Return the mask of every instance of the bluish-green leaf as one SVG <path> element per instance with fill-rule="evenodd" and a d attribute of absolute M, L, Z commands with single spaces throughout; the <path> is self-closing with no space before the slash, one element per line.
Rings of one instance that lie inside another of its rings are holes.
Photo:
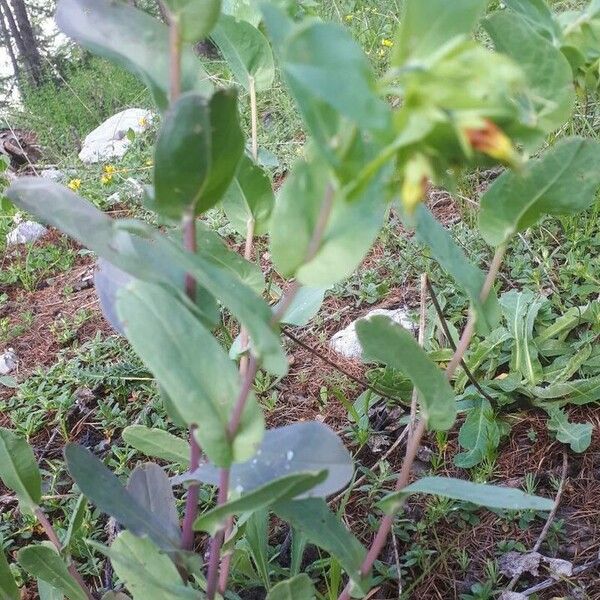
<path fill-rule="evenodd" d="M 27 442 L 13 431 L 5 428 L 0 428 L 0 478 L 6 487 L 15 492 L 22 508 L 31 511 L 38 505 L 41 499 L 41 475 L 32 449 Z"/>
<path fill-rule="evenodd" d="M 266 600 L 314 600 L 315 596 L 315 590 L 311 580 L 307 574 L 303 573 L 289 579 L 280 582 L 271 589 L 267 595 Z"/>
<path fill-rule="evenodd" d="M 260 30 L 245 20 L 237 20 L 233 16 L 222 14 L 211 36 L 217 45 L 231 70 L 237 82 L 248 91 L 250 78 L 254 79 L 255 88 L 257 92 L 265 91 L 271 88 L 275 74 L 273 54 L 268 41 Z"/>
<path fill-rule="evenodd" d="M 17 554 L 17 559 L 20 565 L 31 575 L 45 581 L 53 587 L 61 591 L 70 600 L 88 600 L 87 595 L 70 574 L 64 561 L 54 548 L 44 545 L 30 545 L 20 550 Z"/>
<path fill-rule="evenodd" d="M 307 325 L 311 319 L 315 317 L 322 305 L 326 288 L 314 288 L 303 286 L 298 291 L 281 319 L 281 323 L 298 327 Z M 278 304 L 273 309 L 277 312 Z"/>
<path fill-rule="evenodd" d="M 0 598 L 3 600 L 20 600 L 20 594 L 4 552 L 0 550 Z"/>
<path fill-rule="evenodd" d="M 456 244 L 448 231 L 436 220 L 425 206 L 421 205 L 416 210 L 415 218 L 417 239 L 428 247 L 437 261 L 455 280 L 462 289 L 466 292 L 477 315 L 477 324 L 480 332 L 486 334 L 498 326 L 500 315 L 497 296 L 492 289 L 485 302 L 481 302 L 480 298 L 485 276 L 483 272 L 474 264 L 468 260 L 462 249 Z"/>
<path fill-rule="evenodd" d="M 568 416 L 560 407 L 555 406 L 544 407 L 550 418 L 547 424 L 549 430 L 554 432 L 558 440 L 563 443 L 568 444 L 573 451 L 579 453 L 583 452 L 590 446 L 593 427 L 592 423 L 573 423 L 569 421 Z"/>
<path fill-rule="evenodd" d="M 87 508 L 87 500 L 82 493 L 77 500 L 69 520 L 66 532 L 62 540 L 61 539 L 63 547 L 69 548 L 74 536 L 78 533 L 83 523 Z"/>
<path fill-rule="evenodd" d="M 197 424 L 196 435 L 201 446 L 211 461 L 220 466 L 226 466 L 246 459 L 252 455 L 262 436 L 264 424 L 261 412 L 254 396 L 250 395 L 243 414 L 237 434 L 234 439 L 230 439 L 227 430 L 232 409 L 239 394 L 240 382 L 237 371 L 224 350 L 213 336 L 183 304 L 176 302 L 172 294 L 158 286 L 138 282 L 121 295 L 118 304 L 118 312 L 125 325 L 127 336 L 133 347 L 167 392 L 178 412 L 189 424 Z"/>
<path fill-rule="evenodd" d="M 564 139 L 548 150 L 538 159 L 529 161 L 521 173 L 506 171 L 493 182 L 481 199 L 480 222 L 480 230 L 485 240 L 492 246 L 497 246 L 507 242 L 513 235 L 532 225 L 544 214 L 560 215 L 577 213 L 593 205 L 600 182 L 600 145 L 599 141 L 574 137 Z"/>
<path fill-rule="evenodd" d="M 57 7 L 56 20 L 59 27 L 64 33 L 89 50 L 113 61 L 139 76 L 150 89 L 156 103 L 162 111 L 168 107 L 169 66 L 169 38 L 168 27 L 148 14 L 125 3 L 108 0 L 60 0 Z M 189 46 L 182 49 L 182 68 L 181 87 L 183 92 L 194 90 L 206 95 L 212 92 L 212 85 L 207 74 Z"/>
<path fill-rule="evenodd" d="M 214 508 L 199 516 L 194 523 L 194 529 L 207 532 L 213 536 L 218 530 L 224 526 L 227 517 L 240 514 L 244 512 L 252 512 L 269 507 L 276 502 L 294 499 L 295 497 L 309 491 L 327 478 L 326 470 L 319 473 L 295 473 L 278 478 L 235 499 Z"/>
<path fill-rule="evenodd" d="M 164 0 L 165 5 L 167 6 L 170 14 L 170 18 L 174 19 L 179 25 L 182 39 L 188 42 L 193 43 L 201 41 L 208 35 L 215 25 L 218 19 L 221 8 L 221 0 Z"/>
<path fill-rule="evenodd" d="M 114 474 L 97 458 L 88 450 L 76 444 L 68 444 L 65 448 L 64 454 L 68 469 L 79 488 L 100 510 L 114 517 L 116 521 L 137 535 L 147 535 L 159 546 L 168 551 L 173 551 L 179 544 L 179 539 L 173 535 L 172 531 L 145 508 L 129 493 Z"/>
<path fill-rule="evenodd" d="M 466 450 L 453 457 L 455 465 L 462 468 L 470 468 L 482 462 L 489 454 L 494 452 L 500 441 L 500 429 L 494 412 L 488 400 L 482 399 L 479 405 L 469 411 L 467 417 L 460 430 L 458 440 L 461 447 Z"/>
<path fill-rule="evenodd" d="M 358 321 L 356 329 L 365 359 L 380 362 L 400 371 L 411 380 L 418 391 L 421 413 L 429 428 L 437 430 L 448 430 L 453 424 L 456 417 L 456 408 L 454 394 L 444 374 L 425 353 L 411 334 L 388 318 L 380 315 Z"/>
<path fill-rule="evenodd" d="M 408 495 L 420 493 L 446 497 L 458 500 L 469 502 L 490 508 L 517 510 L 535 510 L 548 511 L 553 508 L 553 500 L 527 494 L 519 489 L 476 483 L 459 479 L 447 477 L 425 477 L 409 485 L 399 492 L 392 493 L 379 502 L 380 506 L 388 513 L 393 513 L 402 505 L 403 501 Z"/>
<path fill-rule="evenodd" d="M 140 425 L 132 425 L 125 428 L 122 433 L 122 437 L 125 442 L 133 447 L 147 456 L 162 459 L 166 461 L 175 463 L 186 468 L 189 466 L 190 446 L 188 442 L 172 434 L 157 428 L 151 428 Z"/>
<path fill-rule="evenodd" d="M 246 236 L 249 220 L 253 221 L 254 234 L 259 236 L 267 233 L 270 218 L 275 202 L 271 181 L 267 173 L 245 154 L 238 166 L 237 173 L 223 199 L 223 208 L 231 224 L 240 235 Z"/>
<path fill-rule="evenodd" d="M 554 45 L 558 45 L 562 36 L 561 28 L 544 0 L 504 0 L 506 7 L 518 13 L 523 20 L 538 33 L 550 40 Z"/>

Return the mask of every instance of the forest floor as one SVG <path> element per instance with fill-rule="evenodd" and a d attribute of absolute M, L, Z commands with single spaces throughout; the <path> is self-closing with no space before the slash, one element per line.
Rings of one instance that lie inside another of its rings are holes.
<path fill-rule="evenodd" d="M 0 219 L 0 353 L 12 347 L 19 359 L 18 369 L 0 384 L 0 425 L 14 428 L 32 443 L 45 477 L 45 504 L 60 534 L 76 501 L 61 456 L 66 441 L 76 441 L 91 449 L 122 477 L 143 457 L 123 442 L 120 431 L 133 422 L 181 433 L 168 421 L 151 376 L 125 342 L 103 321 L 93 287 L 93 255 L 53 230 L 34 245 L 5 248 L 5 236 L 14 224 L 10 217 Z M 417 323 L 420 306 L 420 274 L 427 272 L 450 327 L 461 330 L 468 302 L 399 222 L 393 211 L 376 244 L 354 276 L 329 290 L 321 310 L 308 326 L 291 329 L 285 343 L 291 363 L 288 375 L 279 382 L 259 373 L 255 386 L 270 427 L 312 418 L 326 423 L 341 435 L 356 458 L 357 478 L 352 494 L 332 500 L 353 532 L 367 544 L 372 537 L 380 514 L 373 506 L 392 485 L 404 453 L 403 437 L 411 390 L 386 369 L 343 358 L 329 348 L 330 336 L 373 308 L 406 308 Z M 503 432 L 498 447 L 483 448 L 479 464 L 469 469 L 456 467 L 453 460 L 460 451 L 459 433 L 465 414 L 448 435 L 428 434 L 419 453 L 418 471 L 502 484 L 554 498 L 561 487 L 560 503 L 539 551 L 544 555 L 571 562 L 576 574 L 553 580 L 543 563 L 537 574 L 524 573 L 516 589 L 527 589 L 540 583 L 548 586 L 531 594 L 532 599 L 570 598 L 600 600 L 600 413 L 597 402 L 566 408 L 571 422 L 592 424 L 591 442 L 584 452 L 575 452 L 549 430 L 547 413 L 520 400 L 510 405 L 494 405 L 492 419 Z M 546 513 L 494 511 L 436 497 L 409 501 L 396 520 L 394 535 L 376 567 L 379 583 L 370 599 L 403 598 L 485 600 L 497 597 L 510 580 L 500 572 L 503 558 L 509 551 L 531 551 L 545 524 Z M 499 295 L 510 290 L 530 290 L 546 299 L 543 327 L 571 308 L 597 301 L 600 282 L 600 205 L 577 218 L 548 219 L 519 238 L 510 249 L 500 276 Z M 48 151 L 45 158 L 82 181 L 80 192 L 116 218 L 145 213 L 127 178 L 149 183 L 153 130 L 136 139 L 108 186 L 101 183 L 102 165 L 86 167 L 72 154 Z M 484 266 L 492 257 L 476 230 L 476 204 L 487 179 L 484 173 L 465 180 L 458 195 L 433 192 L 427 204 L 474 261 Z M 274 181 L 281 182 L 304 140 L 290 99 L 279 86 L 260 102 L 261 146 L 279 158 L 273 170 Z M 350 24 L 367 51 L 378 57 L 396 22 L 385 2 L 355 3 L 366 8 L 343 11 L 335 1 L 332 17 Z M 98 511 L 88 507 L 75 552 L 84 574 L 102 587 L 110 575 L 105 562 L 83 539 L 107 541 L 106 520 Z M 19 512 L 14 497 L 0 487 L 0 537 L 8 554 L 43 535 L 32 518 Z M 304 569 L 320 581 L 321 598 L 336 599 L 340 584 L 336 562 L 311 551 L 305 554 Z M 285 532 L 274 522 L 269 549 L 273 580 L 278 580 L 286 567 Z M 427 299 L 428 351 L 441 356 L 449 341 L 439 336 L 439 319 Z M 475 370 L 489 379 L 506 373 L 511 343 Z M 235 249 L 243 245 L 218 208 L 204 218 Z M 564 133 L 599 132 L 600 115 L 578 115 Z M 241 587 L 256 589 L 256 599 L 265 597 L 259 576 L 250 568 L 233 575 Z M 596 345 L 600 322 L 577 334 L 578 342 Z M 390 397 L 374 396 L 369 408 L 361 413 L 365 391 L 374 386 Z M 257 244 L 256 256 L 267 265 L 269 248 L 264 240 Z M 207 487 L 201 494 L 203 511 L 214 501 L 213 491 Z M 595 376 L 592 362 L 578 376 Z M 118 191 L 119 203 L 109 205 L 106 200 Z M 198 549 L 206 543 L 199 535 Z"/>

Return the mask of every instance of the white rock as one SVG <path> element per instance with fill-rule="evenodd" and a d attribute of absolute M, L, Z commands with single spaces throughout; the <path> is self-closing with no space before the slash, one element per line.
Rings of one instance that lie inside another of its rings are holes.
<path fill-rule="evenodd" d="M 329 343 L 331 349 L 344 357 L 352 359 L 360 359 L 362 356 L 362 349 L 356 331 L 356 324 L 359 320 L 373 316 L 380 315 L 387 316 L 393 321 L 401 325 L 410 331 L 414 331 L 414 324 L 410 318 L 406 307 L 393 310 L 383 309 L 375 309 L 351 323 L 345 328 L 334 334 Z"/>
<path fill-rule="evenodd" d="M 33 221 L 25 221 L 17 224 L 6 236 L 6 242 L 7 246 L 11 246 L 20 244 L 33 243 L 47 233 L 47 228 L 40 224 Z"/>
<path fill-rule="evenodd" d="M 65 180 L 66 176 L 64 172 L 58 169 L 50 168 L 41 170 L 39 174 L 41 177 L 49 179 L 53 181 L 60 182 Z"/>
<path fill-rule="evenodd" d="M 12 349 L 8 349 L 8 350 L 1 354 L 0 355 L 0 375 L 6 375 L 10 373 L 15 370 L 18 364 L 18 359 L 16 353 Z"/>
<path fill-rule="evenodd" d="M 148 110 L 136 108 L 130 108 L 115 114 L 86 136 L 79 154 L 80 160 L 87 164 L 123 157 L 131 143 L 127 136 L 127 132 L 131 129 L 137 134 L 146 130 L 154 114 Z"/>
<path fill-rule="evenodd" d="M 126 190 L 130 196 L 137 199 L 141 199 L 144 193 L 144 187 L 136 178 L 128 177 L 125 182 L 126 186 Z"/>

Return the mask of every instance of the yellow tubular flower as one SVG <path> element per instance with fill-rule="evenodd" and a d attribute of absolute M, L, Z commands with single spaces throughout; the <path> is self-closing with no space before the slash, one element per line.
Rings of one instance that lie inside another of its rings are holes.
<path fill-rule="evenodd" d="M 417 154 L 407 162 L 404 171 L 404 178 L 401 189 L 401 200 L 405 209 L 408 214 L 413 214 L 419 203 L 425 199 L 429 180 L 431 177 L 431 167 L 426 157 L 421 154 Z"/>
<path fill-rule="evenodd" d="M 470 144 L 474 149 L 500 161 L 508 164 L 515 165 L 519 163 L 519 157 L 511 141 L 502 130 L 489 120 L 485 120 L 483 127 L 475 129 L 466 129 L 465 133 Z"/>

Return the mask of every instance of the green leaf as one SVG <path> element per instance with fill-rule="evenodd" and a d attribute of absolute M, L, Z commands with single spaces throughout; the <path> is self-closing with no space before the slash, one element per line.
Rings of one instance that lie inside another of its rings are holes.
<path fill-rule="evenodd" d="M 20 594 L 4 552 L 0 550 L 0 600 L 20 600 Z"/>
<path fill-rule="evenodd" d="M 181 97 L 167 113 L 156 144 L 154 179 L 155 194 L 152 205 L 159 213 L 177 220 L 188 210 L 197 213 L 202 213 L 217 203 L 230 185 L 244 148 L 243 134 L 240 128 L 237 105 L 237 95 L 234 90 L 219 90 L 208 100 L 201 95 L 190 93 Z"/>
<path fill-rule="evenodd" d="M 310 164 L 301 161 L 297 163 L 281 189 L 275 206 L 271 228 L 271 252 L 277 271 L 286 277 L 296 276 L 300 282 L 308 286 L 321 287 L 332 285 L 348 277 L 360 263 L 372 245 L 382 225 L 386 211 L 384 192 L 379 178 L 374 178 L 361 196 L 347 202 L 341 191 L 333 192 L 327 188 L 331 185 L 329 169 L 322 162 L 314 161 Z M 307 261 L 312 247 L 311 243 L 326 194 L 334 193 L 332 210 L 319 245 L 313 258 Z"/>
<path fill-rule="evenodd" d="M 486 301 L 482 303 L 480 299 L 482 287 L 485 280 L 485 275 L 478 267 L 468 260 L 463 251 L 454 241 L 449 232 L 436 220 L 425 206 L 421 205 L 416 210 L 415 217 L 417 240 L 428 247 L 437 261 L 455 280 L 458 284 L 467 294 L 476 313 L 478 329 L 485 335 L 497 327 L 500 316 L 497 298 L 495 292 L 491 291 Z"/>
<path fill-rule="evenodd" d="M 518 13 L 525 22 L 537 32 L 553 42 L 557 46 L 562 36 L 561 28 L 544 0 L 504 0 L 506 7 Z"/>
<path fill-rule="evenodd" d="M 194 523 L 194 529 L 207 532 L 212 536 L 222 527 L 228 517 L 246 512 L 254 512 L 258 510 L 267 508 L 277 502 L 291 499 L 310 490 L 316 485 L 326 479 L 328 471 L 322 471 L 318 473 L 296 473 L 276 479 L 263 486 L 243 495 L 239 498 L 218 506 L 199 516 Z"/>
<path fill-rule="evenodd" d="M 546 134 L 558 128 L 571 117 L 575 101 L 575 92 L 571 67 L 561 51 L 546 38 L 536 33 L 535 28 L 530 27 L 522 17 L 511 11 L 505 10 L 495 12 L 484 21 L 484 26 L 494 43 L 496 50 L 510 56 L 524 71 L 529 83 L 529 100 L 531 104 L 531 123 Z"/>
<path fill-rule="evenodd" d="M 173 562 L 153 544 L 150 539 L 137 537 L 127 530 L 119 534 L 111 546 L 106 552 L 119 579 L 124 582 L 128 590 L 132 595 L 134 600 L 163 600 L 188 599 L 199 600 L 204 597 L 197 591 L 185 586 Z"/>
<path fill-rule="evenodd" d="M 573 451 L 579 453 L 583 452 L 590 446 L 593 427 L 592 423 L 573 423 L 569 421 L 568 416 L 562 409 L 556 406 L 544 407 L 550 418 L 547 424 L 549 430 L 555 432 L 557 440 L 563 443 L 568 444 Z"/>
<path fill-rule="evenodd" d="M 258 27 L 262 19 L 260 11 L 255 1 L 253 0 L 222 0 L 222 13 L 234 17 L 238 20 L 242 20 L 247 21 L 255 27 Z"/>
<path fill-rule="evenodd" d="M 169 478 L 161 467 L 153 463 L 147 463 L 137 466 L 130 474 L 126 488 L 127 492 L 167 530 L 171 539 L 179 539 L 181 534 L 176 504 Z"/>
<path fill-rule="evenodd" d="M 573 380 L 563 383 L 559 383 L 545 387 L 534 386 L 525 388 L 520 388 L 519 391 L 523 391 L 532 396 L 535 404 L 543 408 L 547 405 L 546 400 L 557 400 L 558 404 L 562 405 L 570 403 L 580 405 L 596 402 L 600 401 L 600 375 L 584 379 Z"/>
<path fill-rule="evenodd" d="M 53 587 L 59 590 L 70 600 L 88 600 L 86 594 L 69 573 L 66 564 L 54 548 L 44 545 L 30 545 L 20 550 L 17 554 L 17 559 L 20 565 L 31 575 L 45 581 Z"/>
<path fill-rule="evenodd" d="M 259 236 L 267 233 L 271 214 L 275 203 L 271 181 L 267 173 L 245 154 L 240 162 L 236 176 L 224 196 L 223 205 L 226 215 L 234 229 L 245 237 L 247 233 L 247 225 L 250 220 L 254 220 L 254 234 Z"/>
<path fill-rule="evenodd" d="M 554 215 L 575 214 L 591 206 L 595 199 L 596 192 L 600 184 L 600 142 L 574 137 L 562 140 L 543 154 L 541 158 L 529 161 L 521 173 L 506 171 L 493 182 L 481 199 L 480 222 L 480 230 L 485 240 L 492 246 L 497 246 L 507 242 L 514 234 L 532 225 L 545 213 Z"/>
<path fill-rule="evenodd" d="M 404 4 L 404 10 L 396 39 L 392 61 L 393 66 L 399 66 L 409 59 L 416 60 L 428 59 L 454 38 L 458 36 L 470 35 L 479 19 L 487 6 L 489 0 L 455 0 L 451 2 L 444 0 L 407 0 Z"/>
<path fill-rule="evenodd" d="M 168 8 L 171 18 L 177 21 L 179 25 L 182 39 L 188 42 L 193 43 L 201 41 L 208 35 L 215 25 L 219 17 L 221 6 L 221 0 L 164 0 L 165 4 Z"/>
<path fill-rule="evenodd" d="M 48 583 L 41 579 L 37 579 L 37 585 L 39 597 L 39 600 L 64 600 L 64 595 L 62 591 L 54 587 Z"/>
<path fill-rule="evenodd" d="M 268 41 L 261 31 L 245 20 L 239 20 L 224 13 L 220 18 L 211 36 L 221 52 L 232 72 L 236 80 L 240 84 L 248 91 L 250 78 L 254 79 L 256 92 L 266 91 L 271 88 L 275 74 L 275 69 L 272 51 Z"/>
<path fill-rule="evenodd" d="M 110 591 L 108 592 L 107 592 L 103 595 L 101 600 L 131 600 L 131 598 L 127 595 L 121 592 L 118 592 Z"/>
<path fill-rule="evenodd" d="M 122 437 L 125 442 L 144 454 L 150 457 L 158 458 L 181 466 L 187 468 L 189 464 L 190 450 L 190 446 L 188 442 L 163 430 L 155 428 L 150 428 L 140 425 L 132 425 L 125 428 L 122 433 Z"/>
<path fill-rule="evenodd" d="M 453 424 L 456 417 L 456 408 L 454 394 L 444 374 L 428 357 L 410 333 L 386 317 L 380 315 L 358 321 L 356 329 L 365 359 L 380 362 L 400 371 L 410 379 L 419 393 L 421 413 L 428 426 L 436 430 L 448 430 Z"/>
<path fill-rule="evenodd" d="M 25 440 L 20 437 L 12 430 L 0 428 L 0 478 L 6 487 L 15 492 L 22 508 L 32 512 L 41 500 L 41 475 L 32 449 Z"/>
<path fill-rule="evenodd" d="M 303 286 L 298 291 L 281 319 L 281 323 L 298 327 L 307 325 L 313 317 L 315 317 L 322 305 L 326 288 L 314 288 Z M 274 311 L 277 311 L 279 304 L 274 306 Z"/>
<path fill-rule="evenodd" d="M 82 493 L 78 498 L 68 523 L 67 529 L 62 542 L 63 547 L 69 548 L 74 535 L 79 531 L 83 523 L 87 507 L 87 500 Z"/>
<path fill-rule="evenodd" d="M 289 523 L 293 527 L 303 532 L 308 541 L 323 549 L 338 560 L 355 586 L 362 588 L 365 582 L 355 580 L 361 569 L 362 563 L 366 555 L 366 551 L 360 542 L 352 534 L 335 514 L 331 512 L 323 499 L 310 498 L 302 500 L 294 500 L 275 504 L 272 509 L 278 517 Z"/>
<path fill-rule="evenodd" d="M 234 439 L 230 439 L 227 430 L 231 411 L 240 391 L 240 380 L 234 364 L 214 337 L 183 304 L 174 301 L 173 295 L 161 287 L 138 282 L 119 298 L 118 312 L 125 325 L 127 336 L 133 347 L 164 388 L 181 416 L 190 424 L 197 424 L 196 435 L 201 446 L 210 460 L 219 466 L 228 466 L 233 462 L 239 462 L 251 456 L 263 433 L 263 418 L 253 393 L 248 399 L 237 434 Z"/>
<path fill-rule="evenodd" d="M 67 35 L 95 54 L 108 58 L 140 77 L 149 88 L 158 107 L 163 111 L 168 107 L 169 63 L 169 36 L 168 27 L 144 12 L 126 4 L 109 0 L 60 0 L 57 6 L 56 21 L 59 28 Z M 206 95 L 212 93 L 212 85 L 207 74 L 190 47 L 183 47 L 182 52 L 182 69 L 181 86 L 182 92 L 196 91 Z"/>
<path fill-rule="evenodd" d="M 313 21 L 296 25 L 285 19 L 280 9 L 265 3 L 262 8 L 266 26 L 279 54 L 282 73 L 311 133 L 321 138 L 320 130 L 323 126 L 328 129 L 329 125 L 317 117 L 323 104 L 334 113 L 338 112 L 362 128 L 385 132 L 390 123 L 391 112 L 388 105 L 378 96 L 375 77 L 370 62 L 358 44 L 346 29 L 335 24 Z"/>
<path fill-rule="evenodd" d="M 100 510 L 114 517 L 116 521 L 137 535 L 147 535 L 161 548 L 171 551 L 177 548 L 179 541 L 170 530 L 136 500 L 122 485 L 117 477 L 97 458 L 87 449 L 76 444 L 67 444 L 64 454 L 68 469 L 79 488 Z"/>
<path fill-rule="evenodd" d="M 278 583 L 268 593 L 266 600 L 314 600 L 315 596 L 315 589 L 309 576 L 304 573 Z"/>
<path fill-rule="evenodd" d="M 512 335 L 514 342 L 511 354 L 510 366 L 511 372 L 520 372 L 531 386 L 541 381 L 543 374 L 542 366 L 538 357 L 538 350 L 533 339 L 533 327 L 536 316 L 546 300 L 538 298 L 531 292 L 527 290 L 522 292 L 512 290 L 502 295 L 500 302 L 507 324 L 508 328 Z"/>
<path fill-rule="evenodd" d="M 454 465 L 463 468 L 470 468 L 478 464 L 499 446 L 500 438 L 500 429 L 492 407 L 487 399 L 482 399 L 480 405 L 469 411 L 467 417 L 460 430 L 458 439 L 460 446 L 467 450 L 458 454 L 454 457 Z"/>
<path fill-rule="evenodd" d="M 514 510 L 533 510 L 548 511 L 552 509 L 554 504 L 553 500 L 527 494 L 521 490 L 499 486 L 475 483 L 459 479 L 446 477 L 425 477 L 409 485 L 401 491 L 390 494 L 380 501 L 379 505 L 388 513 L 393 513 L 402 505 L 404 498 L 409 495 L 419 493 L 441 496 L 468 502 L 491 508 Z"/>

